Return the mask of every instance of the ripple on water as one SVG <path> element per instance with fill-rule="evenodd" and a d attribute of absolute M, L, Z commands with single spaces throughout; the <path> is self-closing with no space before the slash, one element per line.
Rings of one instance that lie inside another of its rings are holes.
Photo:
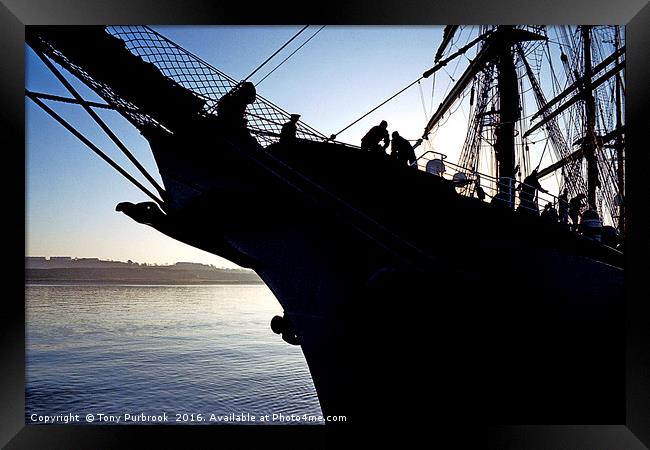
<path fill-rule="evenodd" d="M 265 286 L 72 286 L 45 286 L 31 285 L 26 287 L 26 423 L 32 413 L 40 415 L 104 413 L 109 414 L 139 413 L 158 414 L 194 413 L 222 415 L 247 413 L 257 415 L 278 413 L 320 415 L 321 411 L 309 372 L 300 348 L 288 345 L 271 332 L 269 322 L 273 315 L 281 313 L 281 307 Z"/>

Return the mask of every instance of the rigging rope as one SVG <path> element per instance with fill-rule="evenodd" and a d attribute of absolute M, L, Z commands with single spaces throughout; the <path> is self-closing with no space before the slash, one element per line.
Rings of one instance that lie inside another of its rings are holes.
<path fill-rule="evenodd" d="M 419 83 L 422 79 L 426 78 L 433 74 L 435 74 L 437 70 L 444 70 L 452 81 L 453 83 L 455 81 L 452 75 L 445 68 L 448 62 L 463 54 L 476 43 L 485 37 L 485 34 L 467 44 L 452 55 L 444 60 L 437 63 L 433 68 L 428 70 L 419 78 L 383 102 L 373 109 L 338 132 L 339 133 L 332 134 L 328 140 L 334 140 L 338 135 L 352 126 L 382 106 L 405 91 L 412 86 Z M 456 62 L 453 74 L 455 75 L 461 61 L 460 57 Z M 451 47 L 455 45 L 452 39 Z M 447 87 L 447 91 L 451 84 L 451 82 Z M 433 84 L 435 87 L 435 78 Z M 433 98 L 433 90 L 432 92 L 432 100 Z M 444 97 L 446 95 L 446 91 L 443 96 Z M 467 41 L 469 41 L 469 35 Z"/>
<path fill-rule="evenodd" d="M 419 81 L 418 83 L 419 91 L 423 109 L 425 118 L 425 121 L 428 121 L 429 117 L 426 107 L 424 96 L 421 83 Z"/>
<path fill-rule="evenodd" d="M 270 56 L 242 81 L 246 81 L 251 77 L 265 65 L 275 56 L 287 46 L 291 42 L 307 29 L 311 25 L 306 25 L 299 31 L 290 39 L 276 51 Z"/>
<path fill-rule="evenodd" d="M 290 58 L 296 53 L 312 39 L 325 28 L 326 25 L 324 25 L 319 29 L 310 37 L 302 44 L 274 68 L 265 76 L 259 81 L 254 85 L 257 86 L 260 84 L 269 76 L 282 65 Z"/>
<path fill-rule="evenodd" d="M 436 78 L 436 74 L 434 71 L 432 78 L 431 98 L 429 109 L 431 111 L 433 111 L 433 106 L 435 90 Z"/>
<path fill-rule="evenodd" d="M 421 77 L 416 80 L 380 104 L 344 128 L 337 133 L 331 135 L 327 140 L 334 140 L 337 136 L 375 111 L 411 87 L 416 84 L 420 82 L 425 77 Z"/>
<path fill-rule="evenodd" d="M 153 178 L 135 157 L 118 138 L 115 134 L 88 104 L 84 103 L 83 98 L 72 85 L 45 55 L 38 50 L 36 53 L 46 66 L 64 86 L 91 117 L 109 137 L 140 172 L 151 184 L 158 191 L 159 195 L 164 196 L 165 192 L 164 188 Z"/>
<path fill-rule="evenodd" d="M 547 139 L 546 141 L 542 152 L 538 163 L 536 167 L 538 170 L 541 164 L 547 148 L 548 146 L 549 140 Z"/>
<path fill-rule="evenodd" d="M 135 186 L 157 203 L 164 211 L 166 207 L 165 203 L 149 190 L 102 151 L 94 144 L 43 102 L 33 93 L 27 90 L 26 89 L 25 95 L 29 98 L 76 137 L 95 153 L 99 156 Z"/>

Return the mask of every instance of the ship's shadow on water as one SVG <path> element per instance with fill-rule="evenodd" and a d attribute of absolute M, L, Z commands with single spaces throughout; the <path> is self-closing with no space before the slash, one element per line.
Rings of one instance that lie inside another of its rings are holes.
<path fill-rule="evenodd" d="M 93 414 L 97 424 L 99 414 L 117 416 L 132 415 L 167 415 L 169 424 L 230 423 L 251 423 L 251 418 L 274 414 L 318 416 L 321 412 L 317 396 L 300 347 L 289 346 L 270 330 L 269 320 L 282 309 L 265 286 L 94 286 L 86 285 L 46 286 L 28 285 L 26 289 L 26 424 L 39 423 L 39 416 L 79 415 L 82 424 L 87 414 Z M 269 423 L 293 424 L 301 421 L 281 421 L 277 419 Z M 237 422 L 237 416 L 248 420 Z"/>

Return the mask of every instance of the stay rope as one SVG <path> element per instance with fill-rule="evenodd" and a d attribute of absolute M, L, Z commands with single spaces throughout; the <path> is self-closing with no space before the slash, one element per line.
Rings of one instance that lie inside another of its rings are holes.
<path fill-rule="evenodd" d="M 295 39 L 311 25 L 306 25 L 299 31 L 290 39 L 277 50 L 262 63 L 250 74 L 242 81 L 245 81 L 252 77 L 256 73 L 264 66 L 274 57 Z"/>
<path fill-rule="evenodd" d="M 255 84 L 256 87 L 260 84 L 269 76 L 274 72 L 289 59 L 296 53 L 311 40 L 319 33 L 324 29 L 326 25 L 322 25 L 317 31 L 295 50 L 276 66 L 271 71 Z"/>

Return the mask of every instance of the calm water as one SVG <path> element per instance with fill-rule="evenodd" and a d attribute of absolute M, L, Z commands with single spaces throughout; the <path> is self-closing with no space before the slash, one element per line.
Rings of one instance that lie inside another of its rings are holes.
<path fill-rule="evenodd" d="M 206 423 L 222 423 L 228 415 L 285 415 L 320 415 L 321 411 L 309 372 L 300 347 L 287 344 L 270 330 L 269 319 L 283 311 L 266 286 L 215 286 L 29 285 L 26 289 L 26 357 L 26 423 L 36 423 L 31 417 L 78 415 L 80 422 L 86 423 L 86 414 L 94 415 L 93 423 L 98 423 L 100 414 L 122 416 L 120 423 L 124 423 L 126 413 L 140 423 L 137 414 L 156 416 L 167 415 L 169 424 L 176 424 L 177 414 L 188 414 L 180 417 L 191 422 L 192 414 L 201 414 Z M 272 423 L 288 424 L 277 417 Z"/>

